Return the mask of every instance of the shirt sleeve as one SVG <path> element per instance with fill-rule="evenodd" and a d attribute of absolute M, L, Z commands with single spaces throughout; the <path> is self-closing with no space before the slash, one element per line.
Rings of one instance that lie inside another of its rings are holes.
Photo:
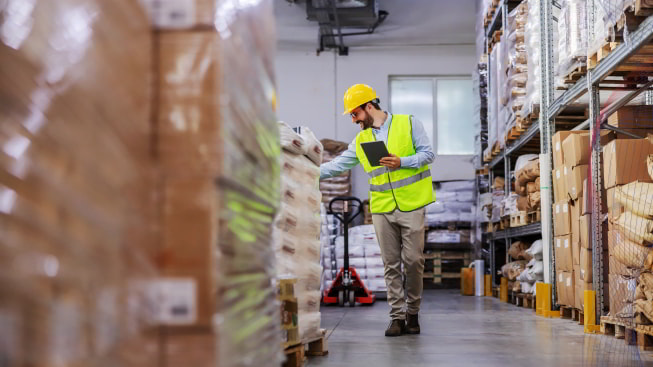
<path fill-rule="evenodd" d="M 349 145 L 347 150 L 337 157 L 331 161 L 323 164 L 320 167 L 320 179 L 328 178 L 340 175 L 344 172 L 353 168 L 359 164 L 355 149 L 355 138 Z"/>
<path fill-rule="evenodd" d="M 431 164 L 434 160 L 435 156 L 423 125 L 418 119 L 412 117 L 412 141 L 416 151 L 415 155 L 400 158 L 401 162 L 401 167 L 412 168 L 419 168 L 425 165 Z"/>

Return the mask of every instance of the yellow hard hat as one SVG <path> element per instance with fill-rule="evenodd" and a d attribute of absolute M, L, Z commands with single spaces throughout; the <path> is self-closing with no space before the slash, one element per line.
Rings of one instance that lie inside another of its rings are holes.
<path fill-rule="evenodd" d="M 344 95 L 344 110 L 343 115 L 351 113 L 354 109 L 363 104 L 374 100 L 378 98 L 376 93 L 374 89 L 369 86 L 365 84 L 355 84 L 348 89 Z"/>

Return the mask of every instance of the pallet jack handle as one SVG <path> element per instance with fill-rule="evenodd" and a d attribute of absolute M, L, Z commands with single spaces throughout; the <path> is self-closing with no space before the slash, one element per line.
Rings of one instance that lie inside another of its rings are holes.
<path fill-rule="evenodd" d="M 344 268 L 346 283 L 350 283 L 351 279 L 349 275 L 349 267 L 348 244 L 348 231 L 349 225 L 361 212 L 363 205 L 361 201 L 357 197 L 349 196 L 340 196 L 332 199 L 329 203 L 328 213 L 334 215 L 344 226 Z M 343 210 L 342 214 L 334 212 L 332 208 L 335 202 L 344 202 Z M 347 213 L 346 211 L 348 203 L 356 203 L 359 205 L 352 205 L 352 213 Z"/>

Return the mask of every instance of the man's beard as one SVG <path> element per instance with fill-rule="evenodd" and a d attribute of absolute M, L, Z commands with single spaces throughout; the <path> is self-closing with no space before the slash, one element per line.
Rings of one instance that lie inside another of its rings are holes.
<path fill-rule="evenodd" d="M 361 126 L 361 130 L 365 130 L 365 129 L 373 127 L 374 122 L 373 118 L 369 114 L 365 113 L 365 118 L 362 120 L 358 120 L 357 123 L 360 127 Z"/>

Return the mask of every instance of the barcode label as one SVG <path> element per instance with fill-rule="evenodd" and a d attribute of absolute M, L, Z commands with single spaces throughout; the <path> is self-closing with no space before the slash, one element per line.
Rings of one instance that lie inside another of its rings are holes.
<path fill-rule="evenodd" d="M 157 28 L 176 29 L 191 28 L 196 22 L 195 16 L 196 12 L 195 0 L 142 0 L 152 23 Z"/>
<path fill-rule="evenodd" d="M 158 306 L 156 313 L 156 319 L 159 323 L 169 325 L 180 325 L 191 324 L 195 322 L 197 317 L 197 306 L 196 302 L 197 296 L 197 286 L 195 280 L 191 278 L 163 278 L 151 282 L 149 289 L 150 295 Z"/>
<path fill-rule="evenodd" d="M 569 240 L 567 239 L 565 239 L 564 243 L 564 247 L 567 248 L 569 248 Z"/>

